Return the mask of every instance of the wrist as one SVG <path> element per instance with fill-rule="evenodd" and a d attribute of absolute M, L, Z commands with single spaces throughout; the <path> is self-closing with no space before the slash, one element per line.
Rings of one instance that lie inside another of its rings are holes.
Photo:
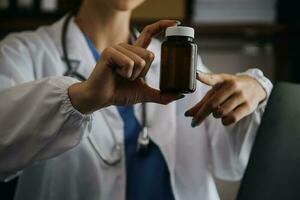
<path fill-rule="evenodd" d="M 93 95 L 93 92 L 90 90 L 86 81 L 82 82 L 71 85 L 68 89 L 68 93 L 72 106 L 77 110 L 83 114 L 88 114 L 95 111 L 100 109 L 106 106 L 106 105 L 105 101 L 100 101 L 105 99 L 100 98 L 98 100 L 97 95 Z"/>

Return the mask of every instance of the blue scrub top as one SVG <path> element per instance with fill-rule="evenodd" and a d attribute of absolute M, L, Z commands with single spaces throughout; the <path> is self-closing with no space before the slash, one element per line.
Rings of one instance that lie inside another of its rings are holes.
<path fill-rule="evenodd" d="M 126 171 L 127 175 L 126 182 L 126 200 L 174 200 L 174 198 L 170 182 L 170 177 L 168 169 L 166 163 L 160 150 L 153 142 L 150 142 L 147 153 L 142 155 L 137 152 L 137 143 L 139 134 L 142 128 L 134 114 L 134 106 L 117 106 L 117 109 L 124 123 L 124 129 L 126 164 Z M 96 61 L 98 61 L 100 57 L 99 53 L 91 41 L 87 36 L 86 38 L 87 42 L 90 49 Z"/>

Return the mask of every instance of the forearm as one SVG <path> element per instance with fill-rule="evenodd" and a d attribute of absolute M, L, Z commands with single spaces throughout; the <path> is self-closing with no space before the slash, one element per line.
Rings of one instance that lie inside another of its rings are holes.
<path fill-rule="evenodd" d="M 83 115 L 73 108 L 69 99 L 67 88 L 76 82 L 72 79 L 64 77 L 52 77 L 19 85 L 15 87 L 4 90 L 0 92 L 0 124 L 1 130 L 0 157 L 0 173 L 12 173 L 25 167 L 37 160 L 53 157 L 75 146 L 81 139 L 89 122 L 90 117 Z"/>
<path fill-rule="evenodd" d="M 88 114 L 101 109 L 102 108 L 109 106 L 111 103 L 109 99 L 105 93 L 105 90 L 99 92 L 99 88 L 93 89 L 89 86 L 88 81 L 83 81 L 85 82 L 80 82 L 72 84 L 68 89 L 68 95 L 73 107 L 81 113 L 84 114 Z"/>

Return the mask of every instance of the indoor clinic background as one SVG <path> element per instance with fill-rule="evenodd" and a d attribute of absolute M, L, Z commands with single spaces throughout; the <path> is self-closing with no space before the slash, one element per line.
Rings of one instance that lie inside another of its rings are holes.
<path fill-rule="evenodd" d="M 299 45 L 300 45 L 299 28 L 300 19 L 299 4 L 296 0 L 148 0 L 134 11 L 132 23 L 141 30 L 146 25 L 160 19 L 175 19 L 181 21 L 182 25 L 192 26 L 195 30 L 195 36 L 198 47 L 203 63 L 216 73 L 237 73 L 253 67 L 261 69 L 269 79 L 274 82 L 281 81 L 287 81 L 296 83 L 300 83 L 300 63 L 298 59 L 300 54 Z M 65 14 L 77 6 L 77 0 L 0 0 L 0 39 L 4 38 L 7 34 L 24 30 L 32 30 L 42 25 L 48 25 L 59 19 Z M 222 200 L 235 200 L 239 187 L 239 182 L 232 182 L 217 180 L 216 178 L 217 188 Z M 17 180 L 7 183 L 0 183 L 0 192 L 12 198 Z"/>

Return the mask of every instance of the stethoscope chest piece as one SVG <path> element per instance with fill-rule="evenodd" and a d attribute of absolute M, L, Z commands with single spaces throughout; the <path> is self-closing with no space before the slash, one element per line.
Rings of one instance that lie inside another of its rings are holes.
<path fill-rule="evenodd" d="M 150 137 L 149 139 L 148 131 L 147 127 L 143 127 L 142 131 L 139 135 L 137 145 L 137 151 L 139 155 L 144 156 L 146 154 L 147 154 L 150 142 Z"/>

